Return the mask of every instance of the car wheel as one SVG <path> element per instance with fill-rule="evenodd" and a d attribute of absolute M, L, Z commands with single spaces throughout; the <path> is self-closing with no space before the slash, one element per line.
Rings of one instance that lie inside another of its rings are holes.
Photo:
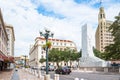
<path fill-rule="evenodd" d="M 61 71 L 60 74 L 63 74 Z"/>

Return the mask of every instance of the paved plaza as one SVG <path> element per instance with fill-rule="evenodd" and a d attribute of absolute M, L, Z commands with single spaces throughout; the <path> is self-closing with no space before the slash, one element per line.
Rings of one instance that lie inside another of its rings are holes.
<path fill-rule="evenodd" d="M 73 70 L 71 74 L 69 75 L 60 75 L 60 80 L 74 80 L 74 78 L 78 77 L 79 79 L 80 80 L 82 78 L 86 79 L 87 80 L 120 80 L 120 73 L 108 73 L 98 72 L 94 73 L 90 72 L 86 72 L 78 70 Z M 43 80 L 34 75 L 28 72 L 23 69 L 18 69 L 17 72 L 14 68 L 13 70 L 5 70 L 0 72 L 0 80 Z M 50 75 L 53 76 L 54 74 L 54 72 L 50 72 Z M 54 77 L 50 77 L 53 79 L 54 79 Z"/>
<path fill-rule="evenodd" d="M 14 71 L 15 70 L 9 69 L 8 70 L 0 71 L 0 80 L 11 80 L 12 75 Z"/>
<path fill-rule="evenodd" d="M 20 80 L 41 80 L 38 78 L 34 75 L 24 71 L 23 69 L 18 69 L 16 72 L 15 69 L 11 70 L 7 70 L 3 71 L 0 72 L 0 80 L 17 80 L 15 79 Z M 18 75 L 19 76 L 16 75 L 17 73 Z M 15 76 L 14 74 L 15 72 Z"/>

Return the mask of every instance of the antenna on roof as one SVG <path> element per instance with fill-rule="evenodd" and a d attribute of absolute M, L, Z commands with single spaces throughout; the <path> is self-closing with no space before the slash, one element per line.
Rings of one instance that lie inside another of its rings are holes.
<path fill-rule="evenodd" d="M 101 0 L 100 1 L 100 7 L 102 7 L 102 5 L 103 1 Z"/>

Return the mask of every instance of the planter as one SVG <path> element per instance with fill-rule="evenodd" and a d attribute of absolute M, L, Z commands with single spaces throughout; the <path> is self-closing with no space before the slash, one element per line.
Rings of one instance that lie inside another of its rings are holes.
<path fill-rule="evenodd" d="M 46 49 L 46 45 L 44 45 L 42 47 L 44 51 Z"/>
<path fill-rule="evenodd" d="M 46 44 L 47 47 L 50 48 L 51 48 L 52 45 L 50 41 L 49 40 Z"/>

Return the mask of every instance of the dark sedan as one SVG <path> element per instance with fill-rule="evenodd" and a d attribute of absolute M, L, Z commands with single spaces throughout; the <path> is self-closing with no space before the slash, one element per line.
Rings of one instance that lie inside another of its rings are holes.
<path fill-rule="evenodd" d="M 70 74 L 71 73 L 71 69 L 65 66 L 66 67 L 60 67 L 55 70 L 55 73 L 58 74 Z"/>

